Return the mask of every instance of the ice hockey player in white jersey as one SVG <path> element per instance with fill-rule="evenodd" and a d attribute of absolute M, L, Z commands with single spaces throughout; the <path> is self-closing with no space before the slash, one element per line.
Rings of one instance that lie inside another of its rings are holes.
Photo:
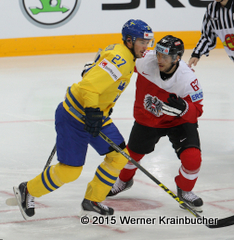
<path fill-rule="evenodd" d="M 181 58 L 184 52 L 184 45 L 181 39 L 168 35 L 161 39 L 157 44 L 155 50 L 147 51 L 142 59 L 137 59 L 135 69 L 138 74 L 136 85 L 136 92 L 134 108 L 134 115 L 135 121 L 131 131 L 127 148 L 132 158 L 138 162 L 146 155 L 154 151 L 155 146 L 161 137 L 168 136 L 174 150 L 181 163 L 178 176 L 175 177 L 175 181 L 179 198 L 195 210 L 201 212 L 203 203 L 202 199 L 192 192 L 198 177 L 202 160 L 201 157 L 200 142 L 198 130 L 198 117 L 202 115 L 203 111 L 202 109 L 203 93 L 201 86 L 194 73 Z M 130 188 L 133 184 L 133 178 L 137 169 L 131 162 L 128 162 L 120 174 L 116 182 L 107 196 L 113 196 L 121 192 Z"/>

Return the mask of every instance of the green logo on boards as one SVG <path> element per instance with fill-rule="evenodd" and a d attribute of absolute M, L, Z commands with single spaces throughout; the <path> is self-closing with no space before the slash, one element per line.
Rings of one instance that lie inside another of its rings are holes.
<path fill-rule="evenodd" d="M 32 8 L 30 7 L 31 12 L 35 15 L 39 13 L 46 12 L 60 12 L 64 13 L 68 11 L 69 11 L 69 9 L 65 7 L 61 7 L 61 0 L 40 0 L 41 4 L 42 4 L 42 8 L 35 7 L 37 8 Z"/>
<path fill-rule="evenodd" d="M 59 27 L 65 24 L 71 20 L 75 15 L 77 12 L 81 2 L 81 0 L 19 0 L 20 7 L 24 16 L 33 24 L 39 27 L 46 28 L 54 28 Z"/>

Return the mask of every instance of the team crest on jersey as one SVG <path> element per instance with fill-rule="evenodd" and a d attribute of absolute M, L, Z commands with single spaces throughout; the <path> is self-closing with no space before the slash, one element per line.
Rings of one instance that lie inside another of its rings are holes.
<path fill-rule="evenodd" d="M 105 59 L 103 59 L 99 64 L 98 66 L 100 67 L 108 73 L 114 81 L 118 80 L 122 75 L 120 71 L 112 64 L 107 60 Z"/>
<path fill-rule="evenodd" d="M 146 110 L 147 110 L 153 114 L 158 117 L 162 115 L 163 113 L 161 111 L 163 103 L 163 102 L 156 97 L 157 96 L 151 96 L 150 94 L 146 94 L 148 95 L 145 95 L 144 102 L 144 106 Z"/>
<path fill-rule="evenodd" d="M 126 83 L 127 82 L 123 82 L 121 81 L 118 87 L 119 90 L 123 91 L 126 86 L 127 86 Z"/>

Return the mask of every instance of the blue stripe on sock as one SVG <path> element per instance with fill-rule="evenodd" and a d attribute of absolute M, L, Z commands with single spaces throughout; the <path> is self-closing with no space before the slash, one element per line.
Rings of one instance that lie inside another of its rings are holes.
<path fill-rule="evenodd" d="M 117 180 L 117 177 L 115 177 L 111 175 L 102 168 L 101 168 L 100 164 L 98 168 L 105 176 L 106 176 L 112 180 Z"/>
<path fill-rule="evenodd" d="M 96 175 L 99 179 L 101 181 L 107 185 L 109 186 L 113 186 L 113 183 L 111 183 L 102 178 L 96 171 Z"/>
<path fill-rule="evenodd" d="M 41 175 L 42 179 L 42 182 L 46 189 L 51 192 L 54 190 L 50 189 L 46 183 L 45 179 L 44 178 L 43 172 L 44 173 L 43 171 Z"/>
<path fill-rule="evenodd" d="M 49 173 L 51 166 L 47 169 L 47 170 L 46 174 L 49 181 L 52 186 L 56 189 L 60 188 L 58 187 L 60 186 L 55 185 L 55 184 L 52 180 Z"/>

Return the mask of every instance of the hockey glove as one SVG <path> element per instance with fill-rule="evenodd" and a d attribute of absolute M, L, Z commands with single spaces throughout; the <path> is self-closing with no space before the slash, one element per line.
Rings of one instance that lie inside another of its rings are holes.
<path fill-rule="evenodd" d="M 163 103 L 162 109 L 161 111 L 165 114 L 172 116 L 178 116 L 180 117 L 185 114 L 188 110 L 188 103 L 186 101 L 179 97 L 179 98 L 174 94 L 170 94 L 168 100 L 167 98 L 168 103 Z"/>
<path fill-rule="evenodd" d="M 87 62 L 84 66 L 83 70 L 81 74 L 81 77 L 83 77 L 87 70 L 90 68 L 93 63 L 94 62 Z"/>
<path fill-rule="evenodd" d="M 98 136 L 100 131 L 102 127 L 102 122 L 103 112 L 98 108 L 85 108 L 85 115 L 86 113 L 85 124 L 84 129 L 94 137 L 96 137 Z"/>

